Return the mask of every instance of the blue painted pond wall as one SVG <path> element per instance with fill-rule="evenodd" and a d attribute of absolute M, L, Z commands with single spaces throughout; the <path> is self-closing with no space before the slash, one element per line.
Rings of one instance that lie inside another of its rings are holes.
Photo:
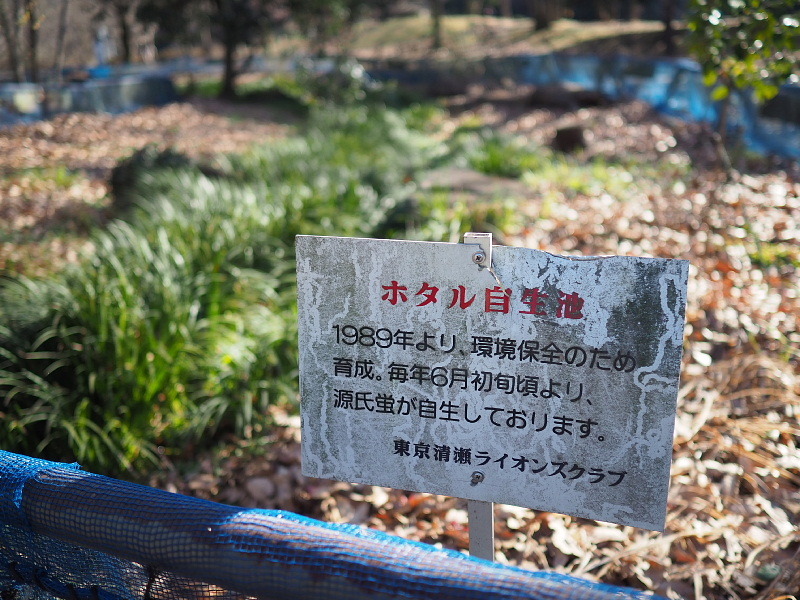
<path fill-rule="evenodd" d="M 483 64 L 485 72 L 511 78 L 522 84 L 545 85 L 572 83 L 589 90 L 599 91 L 616 100 L 639 99 L 651 104 L 656 110 L 688 120 L 715 123 L 719 115 L 719 104 L 711 99 L 697 63 L 686 59 L 641 59 L 628 56 L 602 57 L 591 55 L 547 54 L 488 59 Z M 0 84 L 0 126 L 46 118 L 58 113 L 75 111 L 121 113 L 152 105 L 162 105 L 179 99 L 171 79 L 175 73 L 221 73 L 221 65 L 188 59 L 153 66 L 137 65 L 89 70 L 90 80 L 57 87 L 33 84 Z M 753 151 L 800 160 L 800 86 L 786 85 L 777 98 L 759 107 L 744 93 L 733 94 L 728 120 L 731 128 Z M 415 84 L 434 82 L 444 74 L 442 66 L 419 60 L 412 67 L 393 68 L 365 63 L 369 74 L 376 79 Z M 278 61 L 260 60 L 251 66 L 264 73 L 291 70 L 298 61 Z M 322 69 L 330 63 L 329 59 L 317 65 Z"/>
<path fill-rule="evenodd" d="M 704 84 L 700 68 L 695 62 L 685 59 L 665 60 L 641 59 L 625 56 L 601 58 L 595 56 L 545 55 L 525 57 L 518 79 L 521 83 L 540 85 L 560 83 L 575 83 L 585 88 L 602 92 L 614 99 L 640 99 L 650 104 L 658 111 L 692 121 L 716 123 L 719 117 L 720 104 L 712 100 L 708 89 Z M 728 120 L 731 129 L 741 134 L 748 147 L 757 152 L 800 160 L 800 87 L 787 85 L 782 88 L 779 96 L 760 108 L 746 92 L 734 93 L 731 98 Z"/>
<path fill-rule="evenodd" d="M 547 54 L 488 59 L 481 64 L 484 74 L 495 79 L 510 78 L 519 83 L 539 86 L 565 84 L 575 84 L 587 90 L 599 91 L 615 100 L 639 99 L 650 104 L 658 111 L 690 121 L 716 123 L 719 115 L 720 104 L 712 100 L 708 89 L 703 83 L 699 64 L 687 59 L 642 59 L 621 55 L 611 57 L 591 55 Z M 800 160 L 800 87 L 786 85 L 777 97 L 759 108 L 746 93 L 732 94 L 728 118 L 730 128 L 755 152 Z M 394 80 L 411 85 L 431 84 L 447 73 L 441 66 L 429 61 L 417 61 L 410 70 L 376 64 L 367 71 L 378 80 Z"/>
<path fill-rule="evenodd" d="M 167 75 L 151 74 L 130 74 L 107 78 L 89 80 L 59 86 L 43 84 L 0 84 L 0 127 L 22 122 L 30 122 L 47 118 L 56 114 L 70 112 L 103 112 L 117 114 L 128 112 L 147 106 L 162 105 L 176 101 L 178 97 L 171 78 Z"/>

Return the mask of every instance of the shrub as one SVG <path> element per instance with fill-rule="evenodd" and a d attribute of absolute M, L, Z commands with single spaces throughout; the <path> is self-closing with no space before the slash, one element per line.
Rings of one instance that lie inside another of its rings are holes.
<path fill-rule="evenodd" d="M 158 460 L 159 451 L 176 454 L 226 432 L 250 436 L 270 403 L 296 403 L 297 341 L 294 235 L 302 233 L 368 236 L 380 226 L 388 209 L 410 194 L 413 175 L 443 151 L 443 145 L 408 127 L 402 113 L 353 106 L 343 111 L 313 112 L 306 135 L 237 157 L 220 158 L 215 165 L 198 165 L 175 153 L 145 149 L 122 163 L 115 180 L 126 217 L 93 236 L 94 251 L 77 266 L 48 281 L 9 279 L 0 288 L 0 446 L 57 459 L 73 459 L 106 472 L 138 468 Z"/>

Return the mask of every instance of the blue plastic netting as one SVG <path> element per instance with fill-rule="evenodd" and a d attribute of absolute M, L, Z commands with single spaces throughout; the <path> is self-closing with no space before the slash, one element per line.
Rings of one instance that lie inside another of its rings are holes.
<path fill-rule="evenodd" d="M 658 598 L 652 594 L 605 585 L 553 573 L 535 572 L 495 564 L 356 526 L 324 523 L 283 511 L 246 510 L 82 472 L 78 466 L 48 462 L 0 451 L 0 597 L 5 600 L 197 600 L 209 598 L 313 599 L 364 599 L 413 598 L 437 600 L 502 599 L 568 600 L 612 600 Z"/>

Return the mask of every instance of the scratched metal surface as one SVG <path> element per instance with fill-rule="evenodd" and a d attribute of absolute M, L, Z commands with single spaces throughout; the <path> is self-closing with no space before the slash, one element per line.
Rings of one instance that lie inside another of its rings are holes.
<path fill-rule="evenodd" d="M 36 600 L 198 600 L 210 597 L 235 600 L 251 597 L 262 599 L 378 600 L 394 598 L 440 600 L 496 599 L 541 600 L 614 600 L 658 598 L 650 594 L 550 573 L 534 572 L 493 564 L 356 526 L 328 524 L 280 511 L 245 510 L 86 473 L 76 466 L 52 463 L 0 451 L 0 590 L 2 597 Z"/>
<path fill-rule="evenodd" d="M 523 248 L 493 247 L 493 270 L 474 263 L 475 245 L 306 236 L 297 237 L 300 336 L 300 375 L 303 423 L 303 471 L 307 475 L 508 504 L 658 530 L 664 527 L 683 336 L 688 268 L 687 261 L 631 257 L 569 258 Z"/>

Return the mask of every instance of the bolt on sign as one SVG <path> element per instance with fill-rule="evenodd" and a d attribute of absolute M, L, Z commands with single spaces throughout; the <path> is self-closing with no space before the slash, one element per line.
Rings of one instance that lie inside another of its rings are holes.
<path fill-rule="evenodd" d="M 484 263 L 481 245 L 307 236 L 297 236 L 297 257 L 303 474 L 307 475 L 513 505 L 664 531 L 684 326 L 688 263 L 682 260 L 630 257 L 562 257 L 532 249 L 492 246 L 490 266 Z"/>

